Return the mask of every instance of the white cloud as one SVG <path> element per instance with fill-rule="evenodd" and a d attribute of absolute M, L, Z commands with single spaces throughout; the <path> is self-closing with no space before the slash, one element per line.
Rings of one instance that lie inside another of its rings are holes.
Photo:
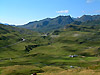
<path fill-rule="evenodd" d="M 100 0 L 86 0 L 86 3 L 90 3 L 100 1 Z"/>
<path fill-rule="evenodd" d="M 68 10 L 63 10 L 59 11 L 56 11 L 56 13 L 68 13 L 70 11 Z"/>
<path fill-rule="evenodd" d="M 100 14 L 100 10 L 96 10 L 92 11 L 82 11 L 82 13 L 87 14 Z"/>
<path fill-rule="evenodd" d="M 86 0 L 86 3 L 90 3 L 94 1 L 95 0 Z"/>

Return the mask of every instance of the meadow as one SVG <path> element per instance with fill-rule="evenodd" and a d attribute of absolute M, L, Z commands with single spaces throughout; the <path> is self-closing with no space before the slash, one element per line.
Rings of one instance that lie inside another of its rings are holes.
<path fill-rule="evenodd" d="M 77 26 L 77 28 L 68 28 L 54 31 L 50 32 L 47 36 L 40 36 L 43 34 L 38 34 L 26 35 L 24 34 L 22 35 L 18 33 L 17 32 L 15 36 L 15 32 L 5 34 L 1 34 L 0 37 L 3 40 L 0 40 L 0 71 L 1 75 L 31 75 L 31 74 L 36 72 L 39 75 L 87 75 L 99 75 L 100 73 L 100 45 L 99 47 L 100 41 L 100 37 L 99 32 L 100 30 L 93 30 L 88 28 L 84 28 L 79 31 L 78 28 L 80 28 L 80 26 Z M 9 46 L 6 45 L 11 44 L 12 44 L 17 42 L 19 43 Z M 22 39 L 20 38 L 24 38 L 25 40 L 26 41 L 22 41 Z M 73 56 L 76 55 L 75 57 L 71 57 L 69 56 Z M 1 48 L 4 47 L 6 48 Z M 8 47 L 5 47 L 6 46 Z"/>

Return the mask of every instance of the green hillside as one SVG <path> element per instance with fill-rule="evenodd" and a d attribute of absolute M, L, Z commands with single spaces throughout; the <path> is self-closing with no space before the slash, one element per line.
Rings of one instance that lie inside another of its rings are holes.
<path fill-rule="evenodd" d="M 40 35 L 36 32 L 35 32 L 25 29 L 14 27 L 0 24 L 0 57 L 3 58 L 7 58 L 9 56 L 13 56 L 11 57 L 15 56 L 19 56 L 16 54 L 21 54 L 21 50 L 23 49 L 20 49 L 20 45 L 21 46 L 20 44 L 25 41 L 22 39 L 25 39 L 31 35 L 31 36 L 38 35 Z M 17 48 L 11 48 L 15 46 Z M 20 50 L 19 51 L 19 52 L 16 51 Z"/>
<path fill-rule="evenodd" d="M 0 70 L 2 75 L 29 75 L 35 72 L 40 73 L 37 75 L 47 75 L 52 72 L 53 73 L 61 72 L 63 71 L 75 69 L 75 70 L 78 69 L 77 72 L 77 73 L 81 71 L 82 69 L 87 70 L 85 69 L 99 71 L 100 69 L 100 59 L 99 61 L 100 53 L 100 29 L 99 25 L 95 26 L 85 25 L 81 25 L 69 24 L 64 27 L 64 29 L 61 29 L 50 32 L 47 36 L 43 34 L 38 34 L 35 32 L 32 33 L 34 34 L 23 34 L 19 31 L 18 30 L 13 32 L 13 28 L 14 27 L 8 26 L 6 27 L 11 27 L 12 29 L 8 28 L 7 30 L 4 25 L 0 25 L 0 32 L 3 32 L 1 33 L 0 34 Z M 24 40 L 24 42 L 22 38 L 26 39 Z M 11 45 L 9 46 L 6 45 Z M 4 30 L 3 28 L 4 26 Z"/>

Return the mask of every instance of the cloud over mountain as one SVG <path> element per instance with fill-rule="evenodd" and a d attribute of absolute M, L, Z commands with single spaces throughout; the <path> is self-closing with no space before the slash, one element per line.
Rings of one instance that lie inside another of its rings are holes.
<path fill-rule="evenodd" d="M 68 10 L 63 10 L 59 11 L 56 11 L 56 13 L 68 13 L 70 11 Z"/>

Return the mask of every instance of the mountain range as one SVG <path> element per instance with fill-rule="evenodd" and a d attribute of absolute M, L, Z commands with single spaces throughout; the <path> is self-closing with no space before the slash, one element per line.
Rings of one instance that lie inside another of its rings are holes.
<path fill-rule="evenodd" d="M 38 21 L 30 22 L 27 24 L 20 26 L 18 27 L 27 28 L 25 29 L 35 30 L 40 32 L 44 32 L 53 30 L 61 28 L 68 24 L 72 23 L 73 22 L 75 21 L 69 16 L 59 16 L 55 18 L 50 19 L 52 18 L 48 18 Z"/>
<path fill-rule="evenodd" d="M 96 20 L 100 20 L 100 15 L 92 15 L 94 16 L 88 15 L 83 15 L 82 17 L 74 19 L 77 21 L 79 21 L 83 22 Z"/>
<path fill-rule="evenodd" d="M 36 31 L 41 32 L 46 32 L 59 29 L 63 28 L 64 26 L 70 24 L 74 22 L 83 23 L 89 21 L 95 21 L 100 20 L 100 15 L 91 15 L 93 16 L 89 15 L 83 15 L 82 17 L 78 18 L 73 18 L 70 16 L 59 16 L 55 18 L 48 18 L 38 21 L 36 21 L 30 22 L 24 25 L 16 26 L 19 27 L 24 28 Z"/>

